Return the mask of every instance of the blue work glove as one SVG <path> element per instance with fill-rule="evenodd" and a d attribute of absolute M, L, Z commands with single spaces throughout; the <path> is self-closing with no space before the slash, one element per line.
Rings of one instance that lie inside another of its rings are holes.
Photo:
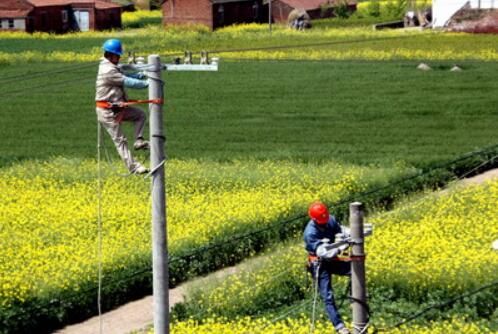
<path fill-rule="evenodd" d="M 146 79 L 147 77 L 144 72 L 140 71 L 142 72 L 132 73 L 126 74 L 126 76 L 132 78 L 142 80 Z"/>
<path fill-rule="evenodd" d="M 138 89 L 142 89 L 148 87 L 148 81 L 144 80 L 140 80 L 132 78 L 133 77 L 126 76 L 125 78 L 124 85 L 125 87 Z"/>

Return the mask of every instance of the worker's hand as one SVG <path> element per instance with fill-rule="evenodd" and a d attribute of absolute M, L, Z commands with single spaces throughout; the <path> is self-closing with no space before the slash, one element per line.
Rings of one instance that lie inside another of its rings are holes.
<path fill-rule="evenodd" d="M 328 243 L 322 243 L 317 247 L 316 251 L 316 255 L 321 258 L 326 259 L 330 259 L 335 257 L 349 247 L 349 244 L 340 245 L 335 247 Z"/>
<path fill-rule="evenodd" d="M 142 89 L 148 87 L 148 85 L 149 85 L 147 80 L 141 80 L 129 77 L 125 77 L 124 86 L 129 88 Z"/>
<path fill-rule="evenodd" d="M 141 72 L 136 73 L 136 79 L 143 80 L 147 78 L 146 74 L 145 73 L 141 71 Z"/>
<path fill-rule="evenodd" d="M 345 244 L 338 247 L 338 249 L 339 253 L 341 253 L 348 249 L 349 248 L 349 244 Z"/>
<path fill-rule="evenodd" d="M 320 240 L 320 243 L 324 244 L 328 244 L 330 243 L 330 239 L 326 238 L 324 238 Z"/>
<path fill-rule="evenodd" d="M 328 259 L 335 257 L 339 253 L 339 249 L 338 248 L 334 248 L 330 249 L 329 247 L 326 247 L 331 245 L 329 244 L 321 244 L 321 245 L 317 247 L 316 254 L 317 256 L 321 258 Z"/>

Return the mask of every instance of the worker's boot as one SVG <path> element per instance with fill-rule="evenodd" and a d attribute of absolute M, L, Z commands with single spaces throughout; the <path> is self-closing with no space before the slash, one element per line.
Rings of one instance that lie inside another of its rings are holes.
<path fill-rule="evenodd" d="M 133 171 L 132 173 L 135 174 L 140 175 L 144 174 L 149 173 L 149 169 L 141 165 L 138 165 Z"/>
<path fill-rule="evenodd" d="M 347 327 L 344 327 L 340 329 L 336 332 L 339 334 L 351 334 L 351 333 Z"/>
<path fill-rule="evenodd" d="M 143 138 L 137 138 L 137 139 L 134 144 L 134 149 L 137 150 L 145 150 L 149 149 L 149 142 L 144 140 Z"/>

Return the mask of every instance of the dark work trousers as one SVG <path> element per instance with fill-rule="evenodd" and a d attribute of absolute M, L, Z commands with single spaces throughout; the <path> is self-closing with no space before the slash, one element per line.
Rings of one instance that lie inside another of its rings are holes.
<path fill-rule="evenodd" d="M 332 287 L 332 274 L 344 276 L 351 276 L 351 263 L 349 262 L 330 260 L 332 261 L 315 261 L 311 263 L 311 272 L 315 283 L 317 279 L 316 272 L 319 264 L 318 288 L 321 297 L 324 302 L 326 311 L 330 320 L 333 324 L 335 328 L 340 328 L 344 326 L 342 319 L 336 307 L 334 295 Z"/>

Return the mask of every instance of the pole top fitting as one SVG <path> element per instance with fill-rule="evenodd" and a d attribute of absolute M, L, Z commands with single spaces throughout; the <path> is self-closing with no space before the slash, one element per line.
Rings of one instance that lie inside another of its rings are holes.
<path fill-rule="evenodd" d="M 356 201 L 358 202 L 354 202 L 350 203 L 350 210 L 359 211 L 360 211 L 364 209 L 364 207 L 363 203 Z"/>

